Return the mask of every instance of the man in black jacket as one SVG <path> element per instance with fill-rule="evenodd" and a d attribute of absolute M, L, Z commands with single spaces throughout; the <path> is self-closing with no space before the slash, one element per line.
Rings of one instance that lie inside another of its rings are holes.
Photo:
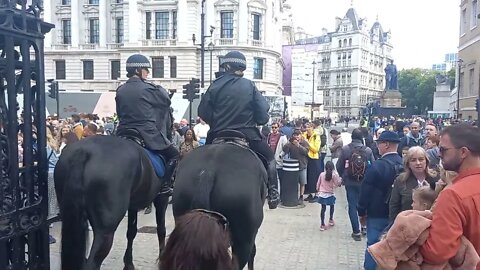
<path fill-rule="evenodd" d="M 221 74 L 212 84 L 203 96 L 198 109 L 198 114 L 206 123 L 210 125 L 210 129 L 207 138 L 207 144 L 211 143 L 219 131 L 226 130 L 236 130 L 241 132 L 247 137 L 251 149 L 260 154 L 267 159 L 268 166 L 267 170 L 268 176 L 268 202 L 271 209 L 276 208 L 279 202 L 279 195 L 277 189 L 277 175 L 276 164 L 273 152 L 260 133 L 256 125 L 265 125 L 269 119 L 269 104 L 256 87 L 254 83 L 250 80 L 243 78 L 243 73 L 246 68 L 246 59 L 244 55 L 237 51 L 233 51 L 226 54 L 222 60 L 221 67 L 225 68 L 225 73 Z"/>
<path fill-rule="evenodd" d="M 169 192 L 169 184 L 179 157 L 179 151 L 171 142 L 172 117 L 170 108 L 171 102 L 168 92 L 163 88 L 145 81 L 149 73 L 150 63 L 147 57 L 139 54 L 131 55 L 127 60 L 126 66 L 128 81 L 117 89 L 116 99 L 116 109 L 119 120 L 117 134 L 128 129 L 134 129 L 138 131 L 142 137 L 145 143 L 147 148 L 157 153 L 165 158 L 167 163 L 166 170 L 164 178 L 167 182 L 162 192 Z"/>
<path fill-rule="evenodd" d="M 396 178 L 398 171 L 395 167 L 402 166 L 402 158 L 397 152 L 398 145 L 400 141 L 397 133 L 390 131 L 384 131 L 377 140 L 377 145 L 381 158 L 373 162 L 366 172 L 364 179 L 361 185 L 360 196 L 357 209 L 361 224 L 367 226 L 367 247 L 374 244 L 379 241 L 380 234 L 385 230 L 389 223 L 389 206 L 388 202 L 394 180 Z M 375 270 L 377 265 L 369 253 L 365 250 L 365 262 L 364 264 L 365 270 Z"/>

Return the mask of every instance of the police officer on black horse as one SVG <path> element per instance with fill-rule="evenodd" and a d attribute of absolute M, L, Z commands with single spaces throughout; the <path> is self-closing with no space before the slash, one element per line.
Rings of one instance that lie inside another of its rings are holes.
<path fill-rule="evenodd" d="M 217 74 L 218 78 L 214 81 L 203 96 L 198 109 L 198 114 L 204 121 L 210 125 L 210 130 L 207 137 L 207 144 L 211 143 L 218 133 L 223 130 L 235 130 L 244 134 L 248 141 L 251 149 L 255 152 L 260 154 L 267 160 L 268 186 L 268 204 L 271 209 L 276 208 L 279 202 L 279 194 L 277 188 L 277 176 L 276 163 L 274 157 L 274 153 L 263 138 L 257 126 L 266 124 L 269 119 L 269 104 L 256 87 L 254 83 L 250 80 L 243 78 L 243 73 L 246 68 L 246 59 L 244 55 L 237 51 L 233 51 L 226 54 L 221 63 L 221 67 L 225 69 L 225 72 Z"/>
<path fill-rule="evenodd" d="M 116 100 L 116 109 L 119 120 L 119 124 L 117 130 L 117 134 L 121 134 L 124 130 L 134 129 L 139 132 L 147 148 L 160 155 L 166 160 L 166 169 L 164 178 L 167 182 L 162 189 L 161 193 L 170 193 L 170 182 L 179 157 L 179 150 L 171 143 L 171 132 L 168 131 L 172 128 L 173 117 L 170 110 L 171 100 L 166 90 L 159 86 L 146 82 L 151 66 L 148 58 L 140 54 L 134 54 L 127 59 L 126 64 L 126 68 L 128 80 L 117 89 Z"/>

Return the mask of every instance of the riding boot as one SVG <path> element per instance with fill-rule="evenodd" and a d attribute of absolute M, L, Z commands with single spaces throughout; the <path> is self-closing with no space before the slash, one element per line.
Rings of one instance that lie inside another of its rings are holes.
<path fill-rule="evenodd" d="M 280 201 L 280 198 L 278 190 L 278 181 L 277 176 L 276 161 L 272 160 L 268 162 L 267 175 L 268 173 L 268 181 L 267 185 L 268 189 L 268 196 L 267 194 L 268 204 L 270 209 L 276 209 Z"/>
<path fill-rule="evenodd" d="M 167 196 L 171 196 L 173 193 L 172 182 L 172 178 L 176 168 L 178 161 L 177 159 L 171 159 L 166 165 L 165 174 L 163 178 L 164 182 L 159 193 L 159 194 Z"/>

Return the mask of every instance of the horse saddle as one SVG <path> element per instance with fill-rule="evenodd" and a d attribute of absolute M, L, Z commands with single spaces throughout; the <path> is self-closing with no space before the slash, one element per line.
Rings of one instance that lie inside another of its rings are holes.
<path fill-rule="evenodd" d="M 165 160 L 162 156 L 151 150 L 147 148 L 143 138 L 140 133 L 135 129 L 126 129 L 117 131 L 117 136 L 134 142 L 141 146 L 145 152 L 153 167 L 157 176 L 160 178 L 164 176 L 166 169 Z"/>
<path fill-rule="evenodd" d="M 249 148 L 249 145 L 246 137 L 242 132 L 234 130 L 222 130 L 216 134 L 215 138 L 212 143 L 213 144 L 221 144 L 225 143 L 234 144 L 240 146 L 240 147 Z"/>

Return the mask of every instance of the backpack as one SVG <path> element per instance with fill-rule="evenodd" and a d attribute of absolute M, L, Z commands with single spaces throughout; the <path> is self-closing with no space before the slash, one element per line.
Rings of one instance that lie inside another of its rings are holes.
<path fill-rule="evenodd" d="M 323 131 L 321 135 L 320 134 L 320 139 L 321 145 L 320 143 L 320 148 L 324 147 L 327 143 L 327 141 L 326 130 L 322 127 L 320 127 Z"/>
<path fill-rule="evenodd" d="M 354 179 L 359 182 L 363 180 L 368 164 L 368 160 L 366 150 L 366 146 L 362 145 L 354 146 L 350 144 L 349 146 L 351 150 L 351 154 L 348 160 L 349 162 L 348 172 L 348 176 L 352 179 Z"/>
<path fill-rule="evenodd" d="M 402 164 L 397 164 L 387 159 L 381 159 L 383 160 L 389 164 L 391 166 L 393 166 L 394 170 L 394 180 L 402 173 L 404 172 L 404 168 Z M 389 188 L 385 198 L 385 203 L 388 204 L 390 200 L 393 188 L 393 183 Z"/>

